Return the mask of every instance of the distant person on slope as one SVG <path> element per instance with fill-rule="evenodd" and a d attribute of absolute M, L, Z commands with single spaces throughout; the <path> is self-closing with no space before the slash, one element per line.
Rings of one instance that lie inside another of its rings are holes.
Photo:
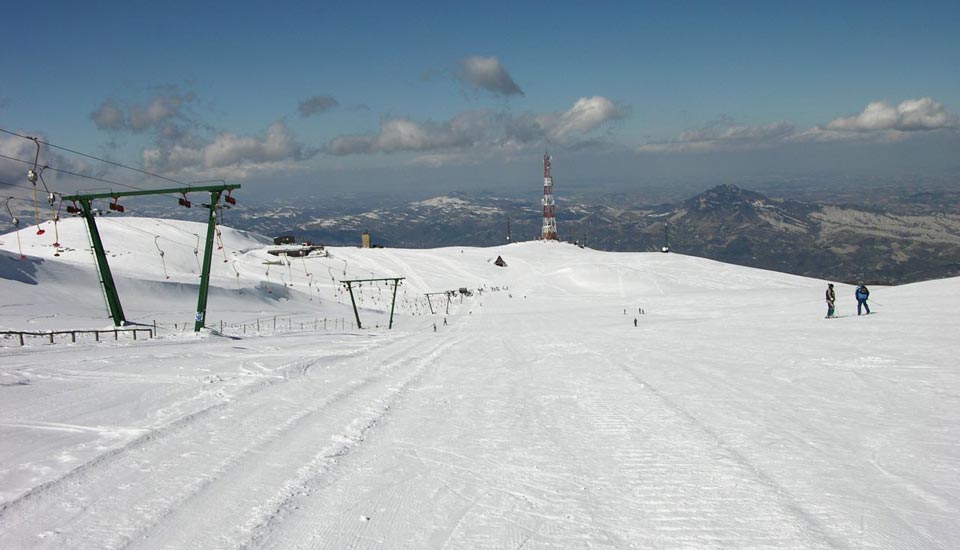
<path fill-rule="evenodd" d="M 858 303 L 857 307 L 858 315 L 861 315 L 861 310 L 864 309 L 866 310 L 866 314 L 870 315 L 870 309 L 867 303 L 869 295 L 869 291 L 866 285 L 862 283 L 860 283 L 855 292 L 855 295 Z"/>
<path fill-rule="evenodd" d="M 827 314 L 827 318 L 831 318 L 835 317 L 835 300 L 836 298 L 833 284 L 829 282 L 826 292 L 826 302 L 828 307 Z"/>

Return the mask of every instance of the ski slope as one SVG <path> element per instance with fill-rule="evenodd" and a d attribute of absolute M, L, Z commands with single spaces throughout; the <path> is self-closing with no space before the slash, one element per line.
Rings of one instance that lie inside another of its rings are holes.
<path fill-rule="evenodd" d="M 269 267 L 264 238 L 225 228 L 215 262 L 207 320 L 234 323 L 275 316 L 308 320 L 352 317 L 339 279 L 403 276 L 394 330 L 385 330 L 388 288 L 366 287 L 360 314 L 366 328 L 264 328 L 257 334 L 183 333 L 168 326 L 193 320 L 197 273 L 192 238 L 200 224 L 120 217 L 101 224 L 127 316 L 132 322 L 165 326 L 153 341 L 0 344 L 0 548 L 960 548 L 960 376 L 956 367 L 960 279 L 872 289 L 873 316 L 857 317 L 852 286 L 836 285 L 840 318 L 825 320 L 825 282 L 674 254 L 600 252 L 557 243 L 528 242 L 499 247 L 420 250 L 332 248 L 328 255 Z M 50 236 L 22 230 L 23 262 L 12 233 L 0 238 L 0 324 L 5 329 L 109 327 L 82 224 L 66 219 L 59 227 L 64 252 L 55 257 Z M 447 303 L 438 295 L 427 305 L 422 294 L 463 287 L 475 292 Z M 154 242 L 164 249 L 165 275 Z M 492 265 L 499 254 L 509 266 Z"/>

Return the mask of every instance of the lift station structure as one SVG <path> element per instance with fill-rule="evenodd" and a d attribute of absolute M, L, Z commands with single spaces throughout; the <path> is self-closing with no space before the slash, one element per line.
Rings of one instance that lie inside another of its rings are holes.
<path fill-rule="evenodd" d="M 236 204 L 236 200 L 230 194 L 233 190 L 241 188 L 240 184 L 220 184 L 222 185 L 194 186 L 149 190 L 126 191 L 120 192 L 82 193 L 62 196 L 62 200 L 68 200 L 80 205 L 66 208 L 69 213 L 81 215 L 86 221 L 102 287 L 110 314 L 115 326 L 123 326 L 126 321 L 117 290 L 107 259 L 102 240 L 98 230 L 91 202 L 98 199 L 113 199 L 109 209 L 122 213 L 125 208 L 118 203 L 119 198 L 137 196 L 173 194 L 182 195 L 177 202 L 187 208 L 191 207 L 191 202 L 187 197 L 187 193 L 210 192 L 210 202 L 201 206 L 209 208 L 208 222 L 200 280 L 200 285 L 197 309 L 195 315 L 195 332 L 199 332 L 205 325 L 206 311 L 212 255 L 212 248 L 216 231 L 217 211 L 221 197 L 229 204 Z"/>
<path fill-rule="evenodd" d="M 546 151 L 543 158 L 543 165 L 544 177 L 542 207 L 543 209 L 543 218 L 541 240 L 548 240 L 559 241 L 556 220 L 556 207 L 553 195 L 553 183 L 551 173 L 551 156 Z"/>

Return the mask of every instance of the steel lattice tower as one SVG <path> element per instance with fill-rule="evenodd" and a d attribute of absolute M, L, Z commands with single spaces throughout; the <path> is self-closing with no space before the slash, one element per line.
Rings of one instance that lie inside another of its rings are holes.
<path fill-rule="evenodd" d="M 543 158 L 544 178 L 544 195 L 542 200 L 543 212 L 543 219 L 541 239 L 559 241 L 556 222 L 556 207 L 553 195 L 553 184 L 551 174 L 551 157 L 546 151 Z"/>

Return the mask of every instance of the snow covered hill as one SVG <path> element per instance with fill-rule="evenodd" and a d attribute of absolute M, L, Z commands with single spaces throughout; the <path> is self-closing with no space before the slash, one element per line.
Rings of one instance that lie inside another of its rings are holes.
<path fill-rule="evenodd" d="M 223 250 L 216 250 L 208 319 L 245 327 L 197 336 L 168 328 L 192 321 L 197 286 L 196 237 L 202 225 L 141 218 L 103 219 L 101 227 L 127 315 L 133 322 L 166 326 L 155 340 L 0 345 L 0 548 L 952 548 L 960 546 L 960 375 L 956 368 L 960 279 L 872 289 L 872 316 L 857 317 L 852 287 L 837 285 L 840 319 L 823 319 L 825 282 L 672 254 L 608 253 L 556 243 L 528 242 L 499 247 L 422 250 L 333 248 L 325 255 L 279 261 L 258 236 L 223 228 Z M 70 218 L 58 227 L 64 251 L 55 257 L 51 234 L 21 230 L 23 261 L 14 234 L 0 236 L 0 324 L 5 330 L 109 326 L 82 223 Z M 352 317 L 340 279 L 403 276 L 394 330 L 385 330 L 390 289 L 371 285 L 359 292 L 365 329 L 309 323 Z M 275 316 L 294 321 L 253 331 L 251 321 Z M 472 292 L 452 299 L 422 294 L 462 288 Z"/>

